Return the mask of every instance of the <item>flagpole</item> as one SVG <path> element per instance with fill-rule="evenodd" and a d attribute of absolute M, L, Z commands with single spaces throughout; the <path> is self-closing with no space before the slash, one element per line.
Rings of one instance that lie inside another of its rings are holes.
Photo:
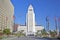
<path fill-rule="evenodd" d="M 58 27 L 59 29 L 58 36 L 60 36 L 60 18 L 58 18 Z"/>
<path fill-rule="evenodd" d="M 13 22 L 14 20 L 13 27 L 13 33 L 15 30 L 15 16 L 13 14 Z"/>
<path fill-rule="evenodd" d="M 56 38 L 58 36 L 58 32 L 57 21 L 56 17 L 55 16 L 55 21 L 56 33 Z"/>
<path fill-rule="evenodd" d="M 49 19 L 47 15 L 46 19 L 47 27 L 46 25 L 48 36 L 50 36 L 49 33 Z"/>

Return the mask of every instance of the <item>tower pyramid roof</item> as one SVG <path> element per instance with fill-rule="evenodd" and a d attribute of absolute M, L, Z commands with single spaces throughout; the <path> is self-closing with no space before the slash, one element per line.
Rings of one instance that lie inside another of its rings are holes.
<path fill-rule="evenodd" d="M 33 9 L 33 7 L 30 3 L 29 8 L 29 9 Z"/>

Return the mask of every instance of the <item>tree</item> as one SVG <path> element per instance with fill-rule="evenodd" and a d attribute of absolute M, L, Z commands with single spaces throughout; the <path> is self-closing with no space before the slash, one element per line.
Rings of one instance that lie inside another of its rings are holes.
<path fill-rule="evenodd" d="M 57 33 L 56 31 L 51 31 L 50 29 L 50 35 L 51 37 L 55 37 Z"/>
<path fill-rule="evenodd" d="M 47 37 L 48 34 L 44 28 L 41 32 L 43 37 Z"/>
<path fill-rule="evenodd" d="M 0 30 L 0 36 L 4 35 L 3 34 L 2 30 Z"/>
<path fill-rule="evenodd" d="M 12 32 L 9 31 L 11 30 L 7 28 L 8 29 L 4 29 L 3 32 L 4 34 L 8 35 Z"/>
<path fill-rule="evenodd" d="M 19 31 L 16 35 L 16 36 L 20 37 L 18 36 L 25 36 L 24 30 Z"/>
<path fill-rule="evenodd" d="M 42 31 L 38 30 L 37 29 L 36 36 L 41 36 L 41 32 Z"/>

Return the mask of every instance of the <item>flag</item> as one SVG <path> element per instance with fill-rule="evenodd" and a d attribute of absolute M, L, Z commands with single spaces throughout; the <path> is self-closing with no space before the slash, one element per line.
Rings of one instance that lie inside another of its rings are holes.
<path fill-rule="evenodd" d="M 46 20 L 47 22 L 49 19 L 47 15 Z"/>
<path fill-rule="evenodd" d="M 25 25 L 26 27 L 26 23 L 25 21 Z"/>
<path fill-rule="evenodd" d="M 49 17 L 47 15 L 46 20 L 46 24 L 47 22 L 46 29 L 48 33 L 49 31 Z"/>
<path fill-rule="evenodd" d="M 13 19 L 15 19 L 15 16 L 13 16 Z"/>
<path fill-rule="evenodd" d="M 54 20 L 57 21 L 57 19 L 58 18 L 54 17 Z"/>
<path fill-rule="evenodd" d="M 57 27 L 57 19 L 58 18 L 54 17 L 55 24 Z"/>
<path fill-rule="evenodd" d="M 57 19 L 58 18 L 54 17 L 55 23 L 56 31 L 56 33 L 57 31 L 56 36 L 58 35 L 58 30 Z"/>
<path fill-rule="evenodd" d="M 15 25 L 15 18 L 16 18 L 13 14 L 14 25 Z"/>
<path fill-rule="evenodd" d="M 60 21 L 60 18 L 58 18 L 58 21 Z"/>

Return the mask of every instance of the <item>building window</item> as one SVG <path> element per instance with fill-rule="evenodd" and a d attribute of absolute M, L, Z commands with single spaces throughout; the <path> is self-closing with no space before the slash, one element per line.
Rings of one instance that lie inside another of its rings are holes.
<path fill-rule="evenodd" d="M 32 9 L 29 9 L 29 11 L 32 11 Z"/>

